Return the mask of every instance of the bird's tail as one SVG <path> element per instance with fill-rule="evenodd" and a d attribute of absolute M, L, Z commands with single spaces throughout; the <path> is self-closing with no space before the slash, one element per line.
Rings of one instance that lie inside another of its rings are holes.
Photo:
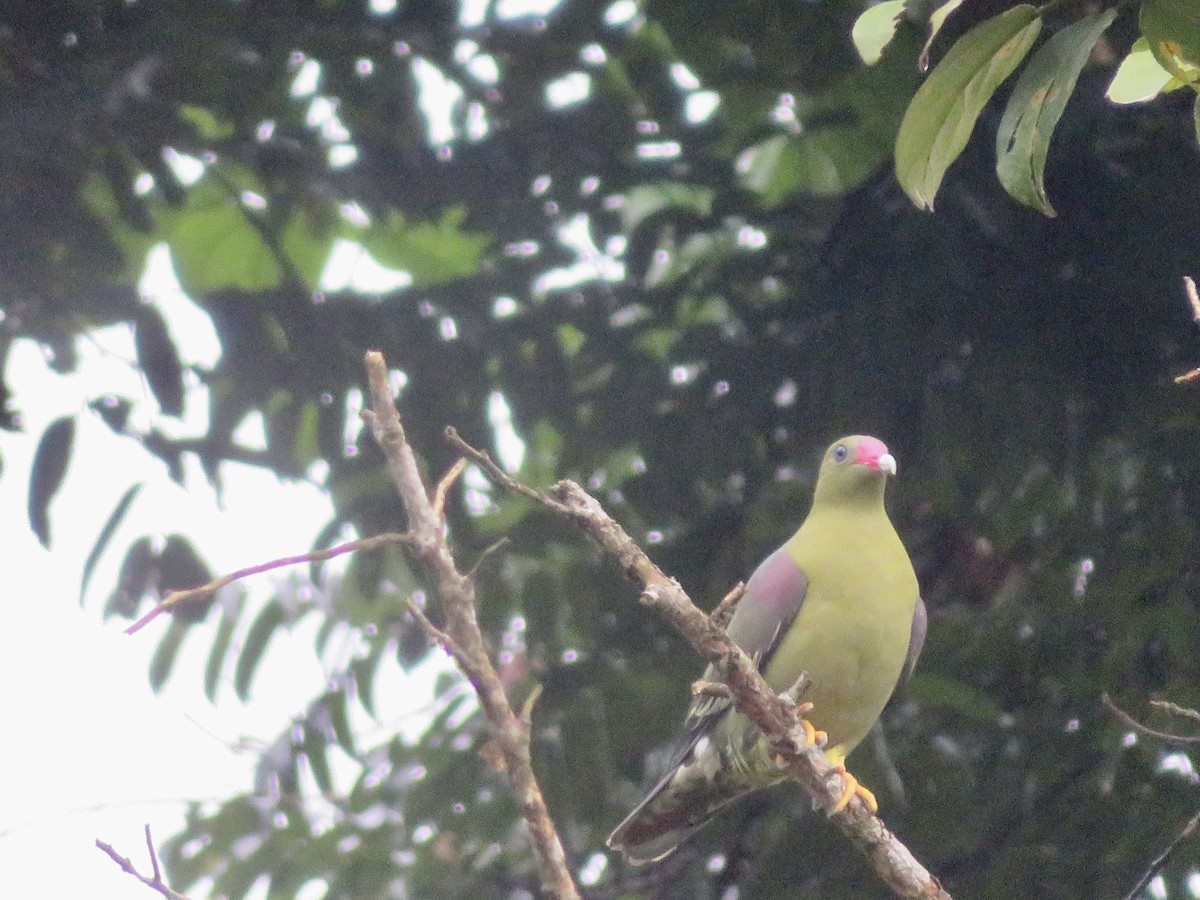
<path fill-rule="evenodd" d="M 705 740 L 695 748 L 653 788 L 645 799 L 617 826 L 606 841 L 611 849 L 620 850 L 631 863 L 641 864 L 657 861 L 668 855 L 687 839 L 720 809 L 761 785 L 722 764 L 719 755 Z"/>

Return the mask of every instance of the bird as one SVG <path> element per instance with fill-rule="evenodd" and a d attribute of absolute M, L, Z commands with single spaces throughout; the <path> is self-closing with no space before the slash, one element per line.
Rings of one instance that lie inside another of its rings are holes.
<path fill-rule="evenodd" d="M 843 808 L 856 793 L 876 812 L 875 796 L 845 769 L 845 759 L 871 730 L 896 688 L 910 677 L 925 640 L 927 616 L 912 563 L 884 507 L 886 481 L 897 472 L 897 462 L 881 439 L 853 434 L 836 441 L 824 452 L 809 513 L 793 536 L 753 570 L 727 627 L 727 635 L 753 659 L 772 690 L 786 692 L 805 677 L 803 717 L 823 740 L 826 755 L 842 775 L 844 790 L 835 809 Z M 734 708 L 727 692 L 719 690 L 721 676 L 711 664 L 700 682 L 719 689 L 700 691 L 694 698 L 666 775 L 608 837 L 607 844 L 635 865 L 657 861 L 670 854 L 721 809 L 749 793 L 785 779 L 759 729 Z"/>

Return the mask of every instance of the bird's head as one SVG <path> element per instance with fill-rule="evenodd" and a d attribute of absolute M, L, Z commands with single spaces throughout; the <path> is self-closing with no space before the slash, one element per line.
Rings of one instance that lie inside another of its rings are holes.
<path fill-rule="evenodd" d="M 887 477 L 896 474 L 898 464 L 884 443 L 876 438 L 863 435 L 851 435 L 835 441 L 826 451 L 818 474 L 814 502 L 851 502 L 855 500 L 881 501 Z"/>

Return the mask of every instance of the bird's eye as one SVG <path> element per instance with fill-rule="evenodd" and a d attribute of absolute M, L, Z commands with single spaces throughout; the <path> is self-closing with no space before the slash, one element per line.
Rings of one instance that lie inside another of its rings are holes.
<path fill-rule="evenodd" d="M 842 444 L 838 444 L 833 451 L 833 458 L 835 462 L 840 463 L 844 462 L 848 456 L 848 451 L 846 446 Z"/>

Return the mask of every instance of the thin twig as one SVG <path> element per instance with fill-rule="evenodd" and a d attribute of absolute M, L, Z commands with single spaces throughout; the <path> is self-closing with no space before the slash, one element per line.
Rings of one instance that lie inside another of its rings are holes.
<path fill-rule="evenodd" d="M 376 549 L 383 546 L 402 544 L 412 541 L 411 533 L 397 533 L 389 532 L 345 543 L 334 547 L 281 558 L 241 569 L 219 577 L 199 587 L 171 591 L 151 610 L 125 629 L 126 634 L 135 634 L 160 615 L 184 603 L 206 598 L 227 585 L 250 576 L 292 565 L 326 560 L 346 553 Z"/>
<path fill-rule="evenodd" d="M 510 539 L 506 536 L 502 536 L 483 550 L 479 557 L 467 572 L 468 577 L 474 579 L 475 576 L 479 569 L 488 558 L 510 543 Z"/>
<path fill-rule="evenodd" d="M 1168 713 L 1168 714 L 1190 719 L 1195 723 L 1200 724 L 1200 711 L 1193 709 L 1180 706 L 1170 701 L 1162 700 L 1149 700 L 1150 706 Z"/>
<path fill-rule="evenodd" d="M 1151 728 L 1139 722 L 1113 702 L 1107 693 L 1101 693 L 1101 703 L 1109 713 L 1123 724 L 1136 732 L 1149 737 L 1171 743 L 1183 745 L 1187 745 L 1200 743 L 1200 735 L 1189 736 L 1160 731 Z M 1154 705 L 1162 701 L 1152 701 Z"/>
<path fill-rule="evenodd" d="M 153 872 L 153 876 L 143 876 L 132 863 L 130 859 L 122 856 L 109 844 L 97 838 L 94 845 L 105 853 L 125 872 L 131 875 L 169 900 L 189 900 L 186 896 L 172 889 L 162 879 L 159 863 L 152 839 L 149 824 L 145 824 L 145 837 Z"/>
<path fill-rule="evenodd" d="M 563 517 L 590 536 L 605 553 L 617 560 L 628 577 L 642 588 L 641 601 L 661 615 L 706 659 L 715 665 L 740 711 L 756 724 L 768 740 L 773 753 L 818 805 L 831 810 L 840 797 L 842 781 L 831 762 L 807 736 L 795 703 L 776 695 L 763 679 L 752 659 L 694 604 L 675 580 L 667 577 L 597 501 L 573 481 L 560 481 L 547 496 L 515 481 L 495 465 L 486 454 L 469 446 L 450 428 L 446 436 L 459 451 L 475 460 L 492 483 L 534 500 Z M 898 896 L 947 899 L 951 896 L 857 796 L 847 807 L 831 816 L 833 823 L 868 860 L 875 872 Z"/>
<path fill-rule="evenodd" d="M 436 486 L 433 501 L 434 512 L 440 520 L 445 521 L 444 509 L 449 489 L 467 467 L 469 461 L 464 457 L 460 457 L 456 462 L 446 473 Z"/>
<path fill-rule="evenodd" d="M 511 477 L 493 461 L 487 452 L 474 447 L 462 439 L 455 428 L 447 427 L 444 432 L 447 441 L 460 452 L 474 461 L 481 469 L 489 481 L 511 492 L 533 500 L 561 514 L 569 514 L 563 506 L 544 494 Z"/>
<path fill-rule="evenodd" d="M 1189 303 L 1194 323 L 1200 327 L 1200 297 L 1195 280 L 1186 274 L 1183 278 L 1185 293 Z M 1200 366 L 1188 372 L 1178 376 L 1174 380 L 1176 384 L 1189 383 L 1200 378 Z"/>
<path fill-rule="evenodd" d="M 1181 843 L 1191 836 L 1200 824 L 1200 812 L 1198 812 L 1187 822 L 1184 827 L 1159 855 L 1153 861 L 1134 887 L 1126 894 L 1124 900 L 1137 900 L 1153 880 L 1167 864 L 1171 856 Z"/>
<path fill-rule="evenodd" d="M 430 620 L 425 612 L 412 596 L 408 594 L 406 598 L 406 605 L 410 613 L 431 642 L 441 645 L 451 657 L 454 657 L 457 649 L 451 637 L 445 632 L 440 629 Z"/>
<path fill-rule="evenodd" d="M 475 689 L 494 736 L 488 744 L 500 750 L 489 759 L 495 764 L 502 763 L 515 799 L 529 829 L 543 893 L 558 900 L 578 900 L 579 896 L 560 840 L 532 768 L 528 724 L 510 705 L 504 686 L 490 658 L 476 616 L 475 583 L 458 569 L 447 542 L 436 493 L 431 501 L 420 475 L 413 450 L 408 442 L 389 385 L 386 363 L 382 354 L 372 350 L 365 357 L 370 399 L 362 417 L 370 423 L 376 442 L 384 452 L 391 477 L 406 508 L 412 537 L 408 545 L 441 603 L 449 643 L 442 643 Z M 467 454 L 486 470 L 500 471 L 489 458 L 477 451 Z"/>
<path fill-rule="evenodd" d="M 709 615 L 711 620 L 715 626 L 724 630 L 727 626 L 745 592 L 745 582 L 739 582 L 733 587 L 712 611 Z"/>

